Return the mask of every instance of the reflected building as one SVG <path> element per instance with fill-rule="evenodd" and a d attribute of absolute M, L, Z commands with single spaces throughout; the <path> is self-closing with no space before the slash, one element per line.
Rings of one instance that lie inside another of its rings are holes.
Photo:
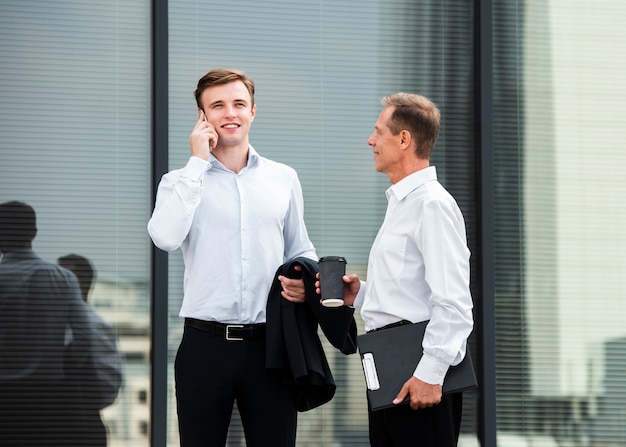
<path fill-rule="evenodd" d="M 150 342 L 150 315 L 147 294 L 148 289 L 146 283 L 126 282 L 107 278 L 105 274 L 101 274 L 93 287 L 90 300 L 100 315 L 114 326 L 117 333 L 119 347 L 125 358 L 123 387 L 116 401 L 102 411 L 102 417 L 108 429 L 110 447 L 150 447 Z"/>

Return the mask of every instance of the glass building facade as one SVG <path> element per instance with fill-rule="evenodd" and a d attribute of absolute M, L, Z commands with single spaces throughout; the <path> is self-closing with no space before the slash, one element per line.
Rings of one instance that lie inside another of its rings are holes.
<path fill-rule="evenodd" d="M 188 136 L 197 118 L 193 91 L 198 78 L 215 67 L 237 67 L 256 81 L 257 114 L 251 132 L 251 144 L 264 156 L 294 166 L 302 184 L 308 230 L 319 256 L 342 255 L 348 260 L 348 271 L 365 275 L 368 252 L 386 210 L 387 177 L 374 171 L 371 149 L 366 143 L 380 110 L 380 97 L 399 91 L 416 92 L 432 98 L 442 110 L 442 132 L 431 161 L 444 185 L 454 194 L 465 216 L 472 262 L 475 329 L 469 341 L 481 388 L 466 394 L 460 447 L 614 447 L 626 445 L 626 307 L 620 295 L 626 288 L 626 239 L 620 225 L 626 214 L 626 157 L 623 143 L 626 130 L 626 4 L 621 0 L 422 0 L 269 1 L 151 0 L 0 0 L 0 203 L 18 199 L 35 207 L 39 223 L 33 249 L 48 262 L 71 252 L 90 258 L 98 274 L 89 299 L 100 315 L 114 326 L 124 358 L 124 383 L 115 402 L 101 411 L 112 447 L 178 447 L 172 363 L 181 337 L 182 259 L 179 251 L 167 254 L 153 247 L 146 231 L 158 181 L 165 171 L 183 166 L 189 155 Z M 358 355 L 346 356 L 325 345 L 338 387 L 332 402 L 299 416 L 298 446 L 368 446 L 364 380 Z M 235 409 L 228 444 L 245 445 Z"/>

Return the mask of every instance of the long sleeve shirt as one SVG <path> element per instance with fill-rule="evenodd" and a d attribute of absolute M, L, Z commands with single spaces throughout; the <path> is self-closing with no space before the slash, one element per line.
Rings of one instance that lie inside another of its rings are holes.
<path fill-rule="evenodd" d="M 423 349 L 423 355 L 413 375 L 426 383 L 442 384 L 449 366 L 458 364 L 464 357 L 466 349 L 466 341 L 473 328 L 472 299 L 469 287 L 469 261 L 470 253 L 467 245 L 464 219 L 455 200 L 437 180 L 435 167 L 431 166 L 410 175 L 388 188 L 386 192 L 388 203 L 385 219 L 372 246 L 368 262 L 367 281 L 363 281 L 354 305 L 360 307 L 366 330 L 371 330 L 402 320 L 416 322 L 429 320 L 422 346 L 415 349 Z"/>
<path fill-rule="evenodd" d="M 303 218 L 304 210 L 301 186 L 296 171 L 288 166 L 262 157 L 250 145 L 247 165 L 238 173 L 232 172 L 213 156 L 208 161 L 191 156 L 184 168 L 171 171 L 163 176 L 158 187 L 155 208 L 148 224 L 148 231 L 155 245 L 168 252 L 181 248 L 185 267 L 184 278 L 184 296 L 179 316 L 232 324 L 265 323 L 267 297 L 277 268 L 286 261 L 300 256 L 317 260 L 316 252 L 309 238 Z"/>

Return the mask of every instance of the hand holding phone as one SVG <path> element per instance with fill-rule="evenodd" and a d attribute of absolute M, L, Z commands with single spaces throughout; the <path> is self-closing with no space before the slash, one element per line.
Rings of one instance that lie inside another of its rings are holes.
<path fill-rule="evenodd" d="M 198 115 L 198 119 L 190 136 L 190 143 L 191 155 L 199 157 L 205 160 L 208 160 L 211 152 L 216 145 L 218 139 L 218 135 L 214 127 L 208 123 L 208 121 L 203 111 L 199 108 Z"/>

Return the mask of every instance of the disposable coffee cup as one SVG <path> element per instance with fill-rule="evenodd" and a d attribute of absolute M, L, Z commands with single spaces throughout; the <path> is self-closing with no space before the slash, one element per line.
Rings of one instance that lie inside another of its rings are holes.
<path fill-rule="evenodd" d="M 344 304 L 343 296 L 344 292 L 344 284 L 342 278 L 345 275 L 346 261 L 344 257 L 334 256 L 321 257 L 318 262 L 320 277 L 320 284 L 322 304 L 326 307 L 338 307 Z"/>

